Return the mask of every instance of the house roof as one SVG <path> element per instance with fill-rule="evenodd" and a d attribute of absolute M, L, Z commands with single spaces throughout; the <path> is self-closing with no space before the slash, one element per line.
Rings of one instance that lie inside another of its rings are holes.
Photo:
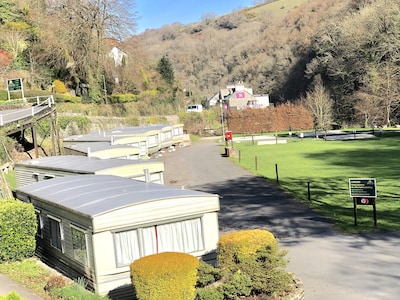
<path fill-rule="evenodd" d="M 113 211 L 140 204 L 161 200 L 181 198 L 192 198 L 216 196 L 211 194 L 197 191 L 176 188 L 157 184 L 141 182 L 116 176 L 108 175 L 79 175 L 75 176 L 68 176 L 42 181 L 17 188 L 15 192 L 16 198 L 27 201 L 28 197 L 62 207 L 70 211 L 91 217 L 102 215 Z"/>
<path fill-rule="evenodd" d="M 151 161 L 111 159 L 103 159 L 78 155 L 64 155 L 60 156 L 51 156 L 28 160 L 16 163 L 16 169 L 20 166 L 31 168 L 38 168 L 50 170 L 58 170 L 84 174 L 85 173 L 94 173 L 110 169 L 118 169 L 125 166 L 131 169 L 140 169 L 142 174 L 144 168 L 154 168 L 163 171 L 164 167 L 162 162 Z"/>

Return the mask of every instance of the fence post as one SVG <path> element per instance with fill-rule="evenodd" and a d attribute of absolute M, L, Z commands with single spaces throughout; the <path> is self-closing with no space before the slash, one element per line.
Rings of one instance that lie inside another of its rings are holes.
<path fill-rule="evenodd" d="M 255 157 L 255 169 L 257 172 L 258 168 L 258 160 L 256 155 Z"/>
<path fill-rule="evenodd" d="M 278 166 L 279 165 L 275 164 L 276 178 L 277 184 L 279 184 L 279 179 L 278 170 Z"/>

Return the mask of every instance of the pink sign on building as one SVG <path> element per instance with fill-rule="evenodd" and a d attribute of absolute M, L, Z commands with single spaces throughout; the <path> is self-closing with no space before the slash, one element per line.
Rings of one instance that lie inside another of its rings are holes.
<path fill-rule="evenodd" d="M 245 92 L 236 92 L 236 98 L 245 98 Z"/>

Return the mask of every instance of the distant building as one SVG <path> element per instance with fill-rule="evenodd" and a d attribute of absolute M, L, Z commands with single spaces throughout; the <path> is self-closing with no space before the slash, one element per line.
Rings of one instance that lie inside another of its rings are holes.
<path fill-rule="evenodd" d="M 220 90 L 219 92 L 207 97 L 206 103 L 206 107 L 209 108 L 213 106 L 223 104 L 225 110 L 231 109 L 238 110 L 249 108 L 264 108 L 270 106 L 269 98 L 269 94 L 254 95 L 252 89 L 253 88 L 246 88 L 241 81 L 237 84 L 233 85 L 229 85 L 225 88 Z"/>
<path fill-rule="evenodd" d="M 113 58 L 115 64 L 115 68 L 116 67 L 122 66 L 123 59 L 128 57 L 128 55 L 117 47 L 118 46 L 113 46 L 113 47 L 109 53 L 109 57 Z"/>

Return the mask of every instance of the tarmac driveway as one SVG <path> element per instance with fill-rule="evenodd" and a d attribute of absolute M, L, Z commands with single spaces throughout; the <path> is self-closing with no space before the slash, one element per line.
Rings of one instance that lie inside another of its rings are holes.
<path fill-rule="evenodd" d="M 158 159 L 165 162 L 165 184 L 177 187 L 202 191 L 220 195 L 220 207 L 219 220 L 221 233 L 250 228 L 259 228 L 269 230 L 275 235 L 282 246 L 288 250 L 287 257 L 290 261 L 288 271 L 294 272 L 302 281 L 305 287 L 306 300 L 332 300 L 341 299 L 345 300 L 374 299 L 398 299 L 400 295 L 400 260 L 399 256 L 400 232 L 380 234 L 354 235 L 344 235 L 334 231 L 329 221 L 314 213 L 302 204 L 295 201 L 281 190 L 259 177 L 255 176 L 238 166 L 230 162 L 228 158 L 222 156 L 221 143 L 215 140 L 204 140 L 165 154 Z"/>

